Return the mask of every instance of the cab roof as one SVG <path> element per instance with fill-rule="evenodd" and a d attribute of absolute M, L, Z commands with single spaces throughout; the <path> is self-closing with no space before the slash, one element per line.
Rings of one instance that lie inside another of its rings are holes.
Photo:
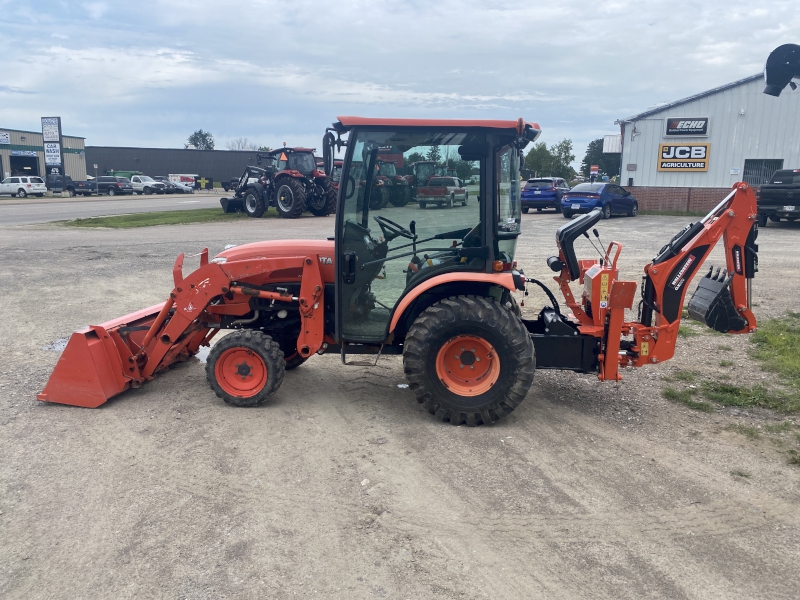
<path fill-rule="evenodd" d="M 514 120 L 496 120 L 442 119 L 405 119 L 383 118 L 371 118 L 352 116 L 338 116 L 338 123 L 342 129 L 349 129 L 353 127 L 367 127 L 371 126 L 382 127 L 422 127 L 439 128 L 443 127 L 464 128 L 476 128 L 509 130 L 514 131 L 521 135 L 526 128 L 531 128 L 537 136 L 542 131 L 538 124 L 526 122 L 522 119 Z M 338 129 L 335 122 L 334 127 Z"/>

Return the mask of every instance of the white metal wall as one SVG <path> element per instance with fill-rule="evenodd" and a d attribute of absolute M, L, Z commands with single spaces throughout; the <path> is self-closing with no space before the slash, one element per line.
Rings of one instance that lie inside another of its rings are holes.
<path fill-rule="evenodd" d="M 638 121 L 623 124 L 622 185 L 627 184 L 629 178 L 633 178 L 635 186 L 682 187 L 728 187 L 742 178 L 745 159 L 784 159 L 783 168 L 800 168 L 800 88 L 793 92 L 788 86 L 778 98 L 763 94 L 763 79 L 758 79 L 651 115 Z M 661 172 L 657 170 L 659 158 L 659 143 L 711 143 L 708 172 Z M 703 117 L 709 117 L 709 136 L 665 137 L 666 119 L 674 117 Z M 636 164 L 636 170 L 631 172 L 626 170 L 628 164 Z M 739 168 L 739 175 L 731 174 L 731 168 Z"/>

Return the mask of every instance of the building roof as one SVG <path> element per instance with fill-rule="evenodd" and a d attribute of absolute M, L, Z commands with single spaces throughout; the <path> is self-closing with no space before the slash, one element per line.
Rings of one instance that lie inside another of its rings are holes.
<path fill-rule="evenodd" d="M 620 119 L 614 122 L 617 124 L 639 120 L 652 115 L 714 94 L 749 83 L 764 76 L 761 72 L 736 81 L 672 102 L 660 105 L 641 113 L 624 119 Z"/>
<path fill-rule="evenodd" d="M 517 130 L 519 121 L 511 120 L 477 120 L 455 119 L 451 120 L 445 119 L 404 119 L 382 118 L 369 118 L 350 116 L 339 116 L 338 121 L 346 128 L 358 126 L 403 127 L 439 127 L 472 128 L 506 129 Z M 539 124 L 524 121 L 524 125 L 529 125 L 535 130 L 540 130 Z"/>

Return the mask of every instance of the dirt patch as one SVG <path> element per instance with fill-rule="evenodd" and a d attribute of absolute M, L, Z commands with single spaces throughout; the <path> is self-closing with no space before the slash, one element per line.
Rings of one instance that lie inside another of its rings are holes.
<path fill-rule="evenodd" d="M 664 379 L 692 370 L 698 378 L 773 385 L 776 379 L 749 360 L 747 336 L 722 336 L 697 328 L 697 336 L 681 337 L 674 360 L 625 374 L 621 383 L 600 383 L 594 376 L 538 371 L 527 400 L 507 419 L 492 427 L 455 427 L 432 420 L 406 387 L 400 358 L 386 357 L 375 368 L 343 367 L 337 356 L 315 357 L 287 375 L 279 392 L 262 409 L 229 408 L 207 388 L 203 363 L 194 359 L 94 410 L 37 403 L 36 398 L 59 355 L 46 347 L 86 324 L 100 322 L 164 300 L 171 287 L 174 256 L 267 238 L 322 238 L 332 234 L 333 218 L 292 221 L 251 221 L 119 231 L 34 227 L 0 228 L 0 283 L 7 292 L 4 326 L 0 330 L 0 589 L 2 597 L 351 598 L 796 598 L 800 593 L 800 468 L 787 460 L 787 450 L 797 443 L 792 428 L 766 430 L 787 420 L 763 409 L 692 410 L 661 397 L 665 386 L 698 384 Z M 761 231 L 761 269 L 754 290 L 758 318 L 779 316 L 794 308 L 800 275 L 796 247 L 800 228 L 786 225 Z M 619 239 L 625 246 L 620 264 L 624 278 L 639 281 L 642 267 L 687 219 L 642 216 L 601 222 L 603 240 Z M 565 221 L 558 215 L 526 214 L 517 256 L 526 273 L 546 281 L 555 228 Z M 522 310 L 534 315 L 546 298 L 532 293 Z M 762 430 L 752 437 L 736 426 Z"/>

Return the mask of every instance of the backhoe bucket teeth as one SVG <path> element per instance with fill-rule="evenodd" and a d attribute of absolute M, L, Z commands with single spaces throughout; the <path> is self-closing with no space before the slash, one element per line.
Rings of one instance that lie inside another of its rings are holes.
<path fill-rule="evenodd" d="M 44 389 L 37 397 L 41 401 L 92 408 L 96 408 L 111 398 L 131 387 L 136 387 L 143 381 L 134 357 L 139 350 L 141 342 L 164 305 L 160 304 L 96 326 L 91 326 L 73 333 Z"/>
<path fill-rule="evenodd" d="M 733 276 L 718 268 L 712 277 L 713 265 L 705 276 L 701 279 L 688 305 L 688 313 L 691 318 L 704 323 L 710 328 L 722 333 L 741 331 L 749 322 L 739 314 L 734 305 L 730 290 L 730 285 Z"/>

